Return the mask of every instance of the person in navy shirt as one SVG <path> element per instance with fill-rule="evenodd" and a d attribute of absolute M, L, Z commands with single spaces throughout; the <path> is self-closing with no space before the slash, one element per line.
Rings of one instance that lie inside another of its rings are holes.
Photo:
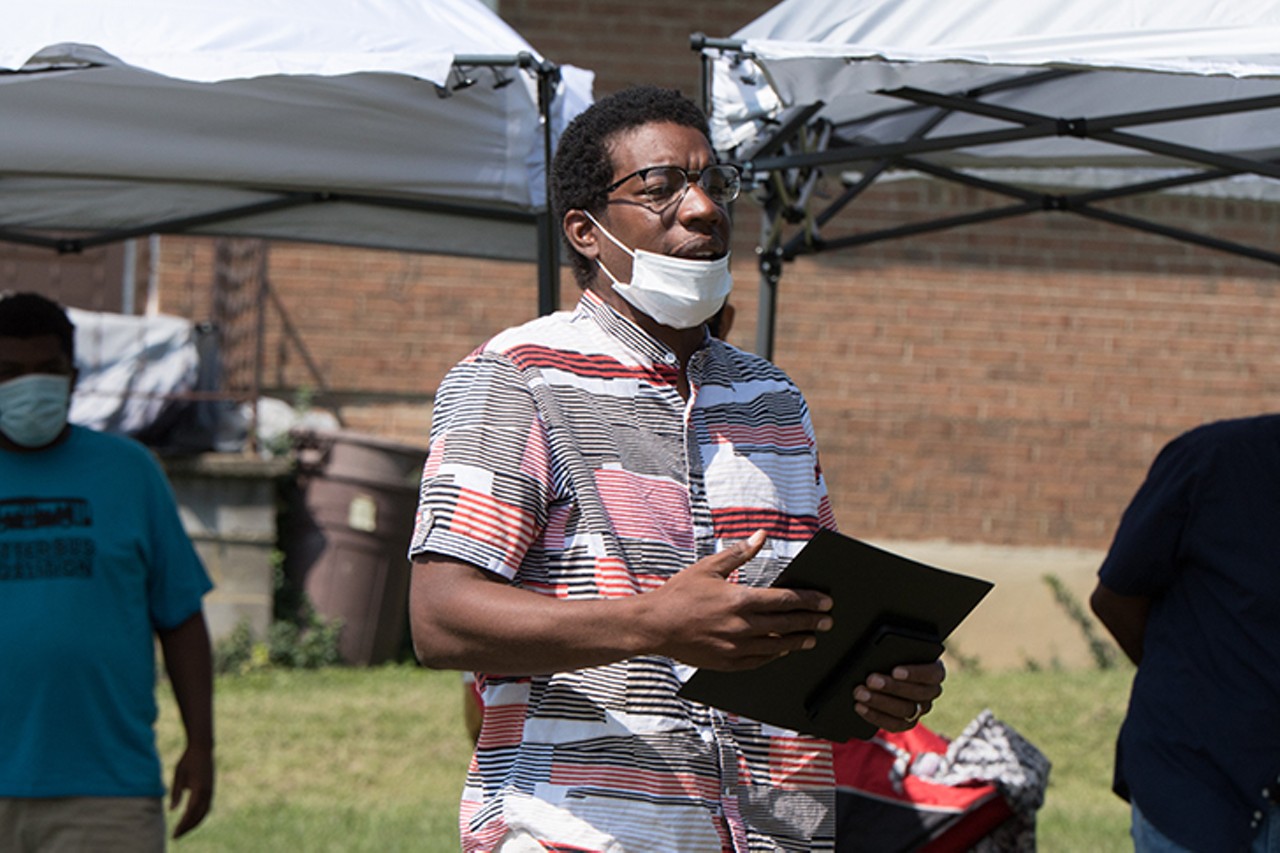
<path fill-rule="evenodd" d="M 1203 424 L 1172 441 L 1158 455 L 1145 481 L 1124 514 L 1091 598 L 1091 607 L 1138 669 L 1116 747 L 1115 792 L 1131 803 L 1135 848 L 1139 851 L 1280 851 L 1280 616 L 1280 414 Z"/>

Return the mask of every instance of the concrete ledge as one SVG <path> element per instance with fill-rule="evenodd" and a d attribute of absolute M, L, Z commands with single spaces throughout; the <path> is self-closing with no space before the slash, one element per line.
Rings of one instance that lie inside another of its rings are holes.
<path fill-rule="evenodd" d="M 1094 665 L 1083 631 L 1056 600 L 1044 576 L 1055 575 L 1087 611 L 1087 600 L 1096 582 L 1096 573 L 1106 553 L 1093 549 L 999 546 L 928 541 L 877 541 L 876 546 L 939 568 L 980 577 L 996 583 L 993 590 L 953 635 L 949 647 L 963 657 L 974 658 L 987 670 L 1021 669 L 1032 663 L 1045 667 L 1081 668 Z M 1098 625 L 1098 630 L 1106 637 L 1105 629 Z"/>
<path fill-rule="evenodd" d="M 228 635 L 241 621 L 247 621 L 256 638 L 266 638 L 273 609 L 275 577 L 272 555 L 279 542 L 277 523 L 279 485 L 292 471 L 292 462 L 284 459 L 263 460 L 238 454 L 211 453 L 160 459 L 171 481 L 184 527 L 194 543 L 216 587 L 205 599 L 205 610 L 212 638 L 216 641 Z"/>
<path fill-rule="evenodd" d="M 197 476 L 213 476 L 223 478 L 269 479 L 288 475 L 292 469 L 292 461 L 284 458 L 263 459 L 253 456 L 234 453 L 210 453 L 160 457 L 160 462 L 170 477 Z"/>

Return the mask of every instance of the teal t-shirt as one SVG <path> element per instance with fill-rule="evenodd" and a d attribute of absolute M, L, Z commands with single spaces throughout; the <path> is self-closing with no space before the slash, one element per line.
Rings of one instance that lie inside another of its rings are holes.
<path fill-rule="evenodd" d="M 51 449 L 34 453 L 0 452 L 0 709 L 0 797 L 89 796 L 160 796 L 164 790 L 154 733 L 156 677 L 154 631 L 177 627 L 199 611 L 210 581 L 182 525 L 166 478 L 149 451 L 134 441 L 74 427 L 66 440 Z"/>

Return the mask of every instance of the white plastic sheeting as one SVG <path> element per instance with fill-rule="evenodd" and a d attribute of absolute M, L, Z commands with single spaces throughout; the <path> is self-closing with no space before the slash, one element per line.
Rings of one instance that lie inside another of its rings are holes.
<path fill-rule="evenodd" d="M 166 407 L 172 407 L 174 399 L 196 389 L 199 378 L 200 362 L 194 324 L 185 318 L 161 315 L 138 317 L 70 308 L 67 313 L 75 327 L 76 361 L 78 375 L 69 413 L 69 421 L 97 430 L 131 435 L 139 433 L 157 421 Z"/>
<path fill-rule="evenodd" d="M 253 414 L 219 392 L 219 362 L 216 332 L 210 327 L 179 317 L 164 315 L 135 316 L 68 308 L 68 315 L 74 325 L 77 375 L 69 412 L 69 421 L 95 430 L 131 436 L 163 452 L 239 451 L 243 446 Z"/>

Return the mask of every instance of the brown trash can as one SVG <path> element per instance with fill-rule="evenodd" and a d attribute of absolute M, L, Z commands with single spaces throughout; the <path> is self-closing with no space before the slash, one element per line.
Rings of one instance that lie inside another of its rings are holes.
<path fill-rule="evenodd" d="M 343 620 L 338 647 L 345 663 L 368 666 L 394 659 L 404 646 L 407 635 L 407 603 L 410 567 L 407 552 L 412 531 L 420 478 L 427 450 L 355 432 L 299 430 L 291 433 L 297 458 L 297 486 L 283 536 L 285 578 L 305 591 L 316 612 L 324 618 Z"/>

